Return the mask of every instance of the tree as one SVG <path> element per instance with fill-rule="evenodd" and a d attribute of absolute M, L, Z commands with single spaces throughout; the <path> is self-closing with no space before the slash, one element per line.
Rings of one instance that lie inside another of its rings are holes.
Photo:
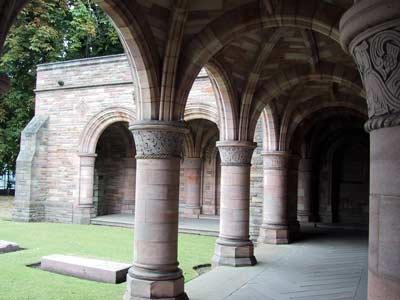
<path fill-rule="evenodd" d="M 19 144 L 21 131 L 27 124 L 34 114 L 34 91 L 36 76 L 36 65 L 45 63 L 89 57 L 122 53 L 123 49 L 116 32 L 106 15 L 101 11 L 99 7 L 90 0 L 32 0 L 22 11 L 11 29 L 4 46 L 3 54 L 0 60 L 0 73 L 5 73 L 9 76 L 11 84 L 10 90 L 0 99 L 0 175 L 7 169 L 14 171 L 16 159 L 19 151 Z"/>

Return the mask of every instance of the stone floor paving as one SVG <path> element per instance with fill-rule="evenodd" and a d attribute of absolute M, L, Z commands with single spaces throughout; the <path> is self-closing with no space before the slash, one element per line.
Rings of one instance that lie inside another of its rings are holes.
<path fill-rule="evenodd" d="M 367 236 L 365 232 L 324 229 L 315 229 L 307 228 L 302 241 L 287 245 L 263 245 L 256 248 L 255 253 L 259 263 L 254 267 L 235 268 L 219 267 L 189 282 L 186 289 L 191 300 L 204 300 L 208 299 L 219 300 L 288 300 L 292 299 L 303 300 L 367 300 Z"/>

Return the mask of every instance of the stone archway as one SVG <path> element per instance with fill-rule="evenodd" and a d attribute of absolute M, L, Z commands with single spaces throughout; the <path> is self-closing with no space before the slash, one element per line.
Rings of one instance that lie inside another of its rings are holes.
<path fill-rule="evenodd" d="M 135 198 L 136 164 L 135 156 L 136 152 L 132 135 L 128 128 L 128 123 L 124 122 L 117 122 L 112 124 L 102 133 L 97 144 L 96 151 L 96 159 L 94 167 L 94 190 L 93 194 L 94 210 L 94 214 L 98 216 L 114 214 L 128 214 L 132 216 L 134 215 Z"/>
<path fill-rule="evenodd" d="M 181 172 L 180 205 L 182 208 L 182 217 L 199 218 L 201 215 L 214 216 L 219 214 L 219 199 L 220 193 L 219 189 L 220 175 L 220 162 L 216 144 L 219 137 L 219 131 L 215 123 L 203 118 L 186 121 L 190 130 L 185 139 L 184 157 L 181 163 Z"/>
<path fill-rule="evenodd" d="M 105 110 L 99 113 L 90 120 L 83 131 L 80 140 L 78 154 L 80 161 L 79 166 L 80 164 L 78 180 L 79 192 L 77 207 L 74 214 L 74 222 L 87 224 L 90 223 L 90 219 L 96 215 L 93 199 L 94 186 L 96 153 L 96 148 L 101 135 L 111 125 L 118 122 L 131 123 L 135 120 L 135 116 L 134 112 L 122 107 L 114 107 Z"/>

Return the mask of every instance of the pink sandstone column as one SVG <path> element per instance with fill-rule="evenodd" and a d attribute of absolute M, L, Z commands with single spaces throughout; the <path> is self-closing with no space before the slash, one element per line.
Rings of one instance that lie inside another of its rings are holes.
<path fill-rule="evenodd" d="M 95 162 L 97 155 L 94 153 L 79 153 L 80 161 L 79 184 L 79 201 L 77 211 L 77 213 L 74 213 L 74 223 L 83 224 L 90 224 L 90 220 L 94 215 L 93 192 L 94 186 L 94 172 Z"/>
<path fill-rule="evenodd" d="M 252 243 L 249 238 L 250 175 L 251 157 L 256 144 L 251 142 L 237 141 L 223 141 L 217 143 L 221 159 L 221 195 L 220 218 L 220 231 L 213 258 L 213 266 L 225 265 L 232 266 L 248 266 L 256 264 L 256 259 L 253 253 L 254 248 Z"/>
<path fill-rule="evenodd" d="M 185 180 L 184 182 L 185 200 L 184 217 L 198 218 L 201 212 L 200 200 L 201 192 L 201 174 L 202 158 L 185 158 L 183 165 L 184 165 L 184 176 Z"/>
<path fill-rule="evenodd" d="M 400 294 L 400 83 L 400 0 L 359 0 L 342 17 L 340 26 L 341 32 L 340 37 L 343 48 L 352 54 L 357 65 L 366 91 L 369 117 L 365 125 L 366 130 L 370 132 L 370 212 L 368 282 L 368 300 L 400 300 Z"/>
<path fill-rule="evenodd" d="M 304 158 L 300 160 L 299 165 L 298 191 L 298 221 L 307 223 L 312 221 L 311 212 L 311 196 L 312 190 L 311 192 L 312 186 L 312 159 Z"/>
<path fill-rule="evenodd" d="M 300 157 L 296 155 L 291 155 L 289 159 L 288 174 L 288 219 L 289 231 L 292 238 L 296 238 L 300 231 L 300 224 L 297 218 L 298 192 L 298 179 L 299 163 Z"/>
<path fill-rule="evenodd" d="M 127 289 L 124 300 L 165 299 L 188 299 L 184 291 L 184 279 L 177 260 L 178 234 L 179 179 L 180 171 L 180 160 L 184 136 L 187 130 L 181 122 L 145 121 L 137 122 L 130 127 L 133 133 L 137 152 L 135 214 L 134 239 L 134 262 L 127 276 Z"/>
<path fill-rule="evenodd" d="M 289 199 L 288 184 L 290 156 L 288 152 L 275 151 L 273 152 L 263 152 L 264 174 L 264 190 L 263 213 L 263 222 L 261 226 L 258 241 L 259 243 L 278 244 L 286 244 L 290 242 L 289 218 L 288 214 L 289 204 L 288 197 Z"/>

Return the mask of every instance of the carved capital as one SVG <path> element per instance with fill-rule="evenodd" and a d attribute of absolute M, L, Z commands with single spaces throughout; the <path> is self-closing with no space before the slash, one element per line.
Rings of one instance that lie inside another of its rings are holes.
<path fill-rule="evenodd" d="M 345 13 L 341 20 L 341 40 L 343 48 L 351 53 L 358 67 L 362 81 L 366 91 L 368 108 L 368 112 L 370 119 L 365 126 L 368 131 L 384 127 L 399 126 L 400 97 L 400 1 L 364 0 L 358 2 L 350 9 Z"/>
<path fill-rule="evenodd" d="M 382 128 L 389 127 L 400 126 L 400 112 L 396 112 L 398 113 L 389 114 L 381 116 L 375 117 L 370 118 L 365 124 L 364 127 L 367 132 L 370 132 L 377 129 Z"/>
<path fill-rule="evenodd" d="M 366 91 L 369 117 L 374 118 L 385 115 L 395 113 L 400 111 L 400 26 L 397 28 L 392 28 L 375 34 L 362 41 L 354 47 L 352 53 L 357 64 Z"/>
<path fill-rule="evenodd" d="M 285 151 L 275 151 L 271 152 L 264 152 L 262 153 L 263 157 L 263 161 L 264 169 L 283 170 L 288 170 L 290 165 L 291 165 L 291 157 L 292 157 L 290 153 Z"/>
<path fill-rule="evenodd" d="M 7 76 L 3 74 L 0 74 L 0 96 L 1 96 L 8 91 L 10 84 L 9 80 Z"/>
<path fill-rule="evenodd" d="M 184 135 L 187 133 L 187 129 L 182 122 L 147 121 L 139 121 L 130 126 L 130 129 L 133 133 L 136 149 L 136 159 L 162 159 L 181 158 L 184 139 Z"/>
<path fill-rule="evenodd" d="M 221 166 L 248 166 L 251 164 L 251 160 L 253 152 L 256 147 L 256 143 L 243 141 L 220 141 L 222 142 L 217 142 L 217 146 L 219 150 L 221 159 Z"/>

